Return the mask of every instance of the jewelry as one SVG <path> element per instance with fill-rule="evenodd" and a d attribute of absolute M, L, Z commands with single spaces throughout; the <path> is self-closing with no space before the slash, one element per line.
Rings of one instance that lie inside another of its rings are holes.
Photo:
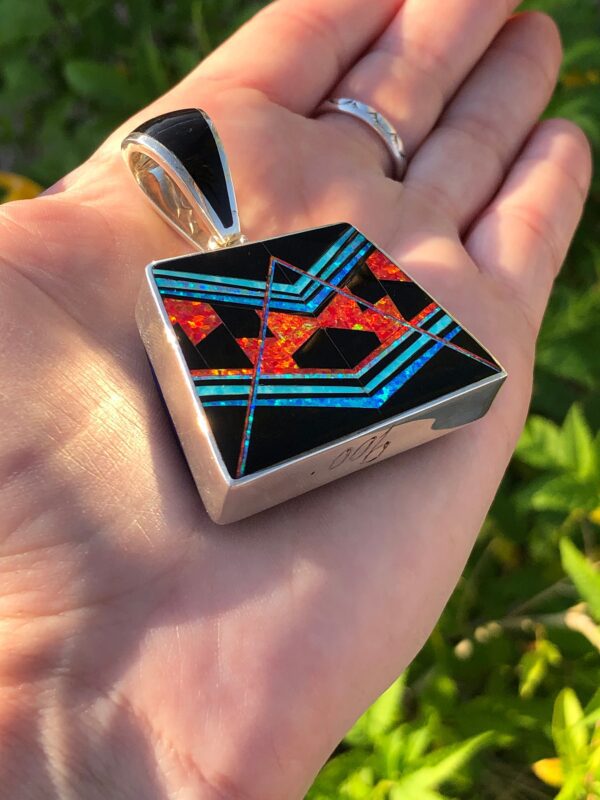
<path fill-rule="evenodd" d="M 392 158 L 394 165 L 395 173 L 394 177 L 398 180 L 402 179 L 406 170 L 407 161 L 403 143 L 396 130 L 386 117 L 371 106 L 358 100 L 350 98 L 332 98 L 323 102 L 317 110 L 317 114 L 332 113 L 343 113 L 355 118 L 365 124 L 379 136 L 384 143 Z"/>
<path fill-rule="evenodd" d="M 485 414 L 507 374 L 492 356 L 448 313 L 382 251 L 351 224 L 339 223 L 248 244 L 242 236 L 233 186 L 223 147 L 208 116 L 197 109 L 167 113 L 142 125 L 123 141 L 123 155 L 138 184 L 166 221 L 203 252 L 154 262 L 147 267 L 135 314 L 146 350 L 197 486 L 212 519 L 221 523 L 235 521 L 457 428 Z"/>

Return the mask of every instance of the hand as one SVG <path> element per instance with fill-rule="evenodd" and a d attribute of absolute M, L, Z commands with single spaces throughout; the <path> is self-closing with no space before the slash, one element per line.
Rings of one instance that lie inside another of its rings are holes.
<path fill-rule="evenodd" d="M 319 767 L 356 717 L 413 658 L 431 630 L 454 587 L 513 450 L 528 407 L 536 333 L 555 277 L 577 224 L 590 178 L 590 158 L 584 136 L 567 121 L 536 122 L 552 92 L 560 60 L 559 38 L 551 20 L 537 13 L 506 19 L 516 0 L 451 0 L 440 15 L 438 0 L 280 0 L 268 7 L 167 95 L 115 132 L 95 155 L 42 197 L 1 208 L 1 533 L 0 778 L 6 798 L 284 800 L 301 797 Z M 119 141 L 137 122 L 164 111 L 193 105 L 204 108 L 215 120 L 229 154 L 245 231 L 253 239 L 343 220 L 354 223 L 391 254 L 500 358 L 510 377 L 483 421 L 232 527 L 218 529 L 207 518 L 157 397 L 132 314 L 145 262 L 186 251 L 185 245 L 148 207 L 119 158 Z M 374 105 L 398 127 L 412 159 L 403 185 L 385 176 L 390 167 L 385 149 L 366 127 L 341 115 L 309 116 L 327 95 L 353 96 Z"/>

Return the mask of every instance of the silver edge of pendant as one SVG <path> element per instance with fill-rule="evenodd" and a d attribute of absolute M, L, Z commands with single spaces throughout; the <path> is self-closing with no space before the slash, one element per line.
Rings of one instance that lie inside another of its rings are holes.
<path fill-rule="evenodd" d="M 387 118 L 373 107 L 360 101 L 350 98 L 331 98 L 326 100 L 318 107 L 315 116 L 330 113 L 340 113 L 353 117 L 367 126 L 378 135 L 385 145 L 392 159 L 394 167 L 394 178 L 399 181 L 403 179 L 407 166 L 407 159 L 403 141 L 394 127 Z"/>

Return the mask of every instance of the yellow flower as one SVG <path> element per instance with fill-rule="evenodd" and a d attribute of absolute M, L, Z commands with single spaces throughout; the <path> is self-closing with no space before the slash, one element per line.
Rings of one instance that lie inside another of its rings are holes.
<path fill-rule="evenodd" d="M 574 70 L 562 76 L 562 81 L 563 85 L 568 88 L 579 88 L 600 83 L 600 71 L 596 69 L 590 69 L 586 71 Z"/>
<path fill-rule="evenodd" d="M 0 172 L 0 202 L 7 202 L 17 200 L 30 199 L 35 197 L 42 191 L 42 187 L 35 182 L 23 176 L 6 172 Z"/>
<path fill-rule="evenodd" d="M 532 769 L 535 775 L 543 782 L 547 785 L 553 787 L 558 788 L 562 787 L 564 780 L 564 776 L 560 759 L 558 758 L 549 758 L 537 761 L 532 765 Z"/>

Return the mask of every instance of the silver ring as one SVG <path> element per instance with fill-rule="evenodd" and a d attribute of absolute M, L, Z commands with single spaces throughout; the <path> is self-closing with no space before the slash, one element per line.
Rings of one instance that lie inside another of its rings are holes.
<path fill-rule="evenodd" d="M 386 146 L 393 160 L 395 171 L 394 177 L 398 180 L 402 179 L 406 170 L 407 160 L 402 140 L 393 126 L 386 117 L 371 106 L 358 100 L 350 98 L 330 98 L 322 103 L 317 110 L 316 114 L 333 113 L 342 113 L 352 116 L 367 125 L 379 136 Z"/>

